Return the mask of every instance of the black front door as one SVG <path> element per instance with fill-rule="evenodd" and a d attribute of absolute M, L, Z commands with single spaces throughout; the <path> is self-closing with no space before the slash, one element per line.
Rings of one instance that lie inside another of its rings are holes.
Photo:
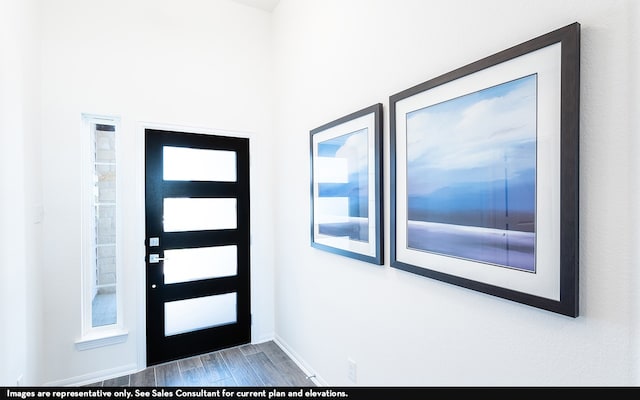
<path fill-rule="evenodd" d="M 250 342 L 251 319 L 250 315 L 249 192 L 249 139 L 241 138 L 147 129 L 145 133 L 146 176 L 145 189 L 146 215 L 146 266 L 147 364 L 151 365 Z"/>

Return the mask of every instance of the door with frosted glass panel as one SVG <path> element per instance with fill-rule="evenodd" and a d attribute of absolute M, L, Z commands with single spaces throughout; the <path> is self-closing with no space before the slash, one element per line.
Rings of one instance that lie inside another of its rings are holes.
<path fill-rule="evenodd" d="M 250 342 L 249 194 L 249 139 L 241 138 L 147 129 L 145 133 L 146 169 L 145 197 L 146 205 L 146 260 L 147 364 L 151 365 Z"/>

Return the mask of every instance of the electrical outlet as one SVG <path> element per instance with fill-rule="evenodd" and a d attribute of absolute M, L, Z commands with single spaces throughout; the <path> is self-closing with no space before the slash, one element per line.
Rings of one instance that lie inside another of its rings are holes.
<path fill-rule="evenodd" d="M 352 359 L 348 357 L 348 379 L 354 383 L 358 382 L 357 381 L 357 366 L 356 362 Z"/>

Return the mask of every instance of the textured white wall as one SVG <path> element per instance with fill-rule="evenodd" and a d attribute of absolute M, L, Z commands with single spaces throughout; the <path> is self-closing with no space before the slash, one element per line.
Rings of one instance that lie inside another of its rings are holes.
<path fill-rule="evenodd" d="M 276 195 L 276 268 L 276 336 L 328 385 L 349 385 L 347 358 L 355 360 L 359 385 L 638 385 L 637 312 L 638 270 L 637 156 L 637 113 L 638 9 L 634 1 L 558 0 L 282 0 L 274 14 L 274 39 L 276 67 L 276 179 L 280 188 Z M 580 228 L 580 318 L 573 319 L 397 270 L 389 266 L 389 161 L 388 98 L 394 93 L 575 21 L 582 24 Z M 309 130 L 378 101 L 385 105 L 385 266 L 376 266 L 313 249 L 309 244 Z"/>
<path fill-rule="evenodd" d="M 237 132 L 250 135 L 252 143 L 252 272 L 253 340 L 261 340 L 273 336 L 273 273 L 272 214 L 259 211 L 271 209 L 271 141 L 271 89 L 270 16 L 267 12 L 228 1 L 191 0 L 187 1 L 162 0 L 116 1 L 57 0 L 42 2 L 42 78 L 44 202 L 44 290 L 43 355 L 43 383 L 70 384 L 122 373 L 140 367 L 139 360 L 144 360 L 144 283 L 141 279 L 144 266 L 143 154 L 142 123 L 149 123 Z M 119 116 L 122 120 L 120 165 L 129 173 L 118 177 L 123 185 L 123 277 L 125 328 L 130 331 L 126 343 L 79 352 L 74 348 L 74 341 L 80 339 L 80 269 L 81 231 L 80 227 L 81 155 L 81 113 Z"/>
<path fill-rule="evenodd" d="M 40 257 L 40 226 L 38 219 L 40 201 L 39 122 L 39 57 L 38 12 L 35 1 L 8 0 L 0 3 L 0 385 L 32 384 L 39 381 L 39 365 L 36 360 L 40 351 L 40 324 L 41 318 L 39 289 L 40 277 L 38 268 Z"/>

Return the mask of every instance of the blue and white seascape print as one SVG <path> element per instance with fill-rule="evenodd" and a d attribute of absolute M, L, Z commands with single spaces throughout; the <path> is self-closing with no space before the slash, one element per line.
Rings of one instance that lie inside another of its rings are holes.
<path fill-rule="evenodd" d="M 319 218 L 318 234 L 330 237 L 341 237 L 360 242 L 369 242 L 369 177 L 368 128 L 360 130 L 319 142 L 317 146 L 318 157 L 322 160 L 325 169 L 333 169 L 333 171 L 324 171 L 324 175 L 341 177 L 330 181 L 325 180 L 318 183 L 318 209 L 322 209 L 326 213 L 323 218 Z"/>
<path fill-rule="evenodd" d="M 406 117 L 407 147 L 407 246 L 413 249 L 531 272 L 535 272 L 536 190 L 537 76 L 533 74 L 408 113 Z"/>

